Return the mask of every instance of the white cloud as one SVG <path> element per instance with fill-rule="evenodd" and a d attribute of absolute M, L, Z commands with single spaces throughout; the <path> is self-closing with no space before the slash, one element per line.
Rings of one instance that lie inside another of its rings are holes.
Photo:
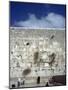
<path fill-rule="evenodd" d="M 43 17 L 42 16 L 39 20 L 34 14 L 29 14 L 29 18 L 27 20 L 23 21 L 15 22 L 15 25 L 26 27 L 31 28 L 64 28 L 65 26 L 65 18 L 63 16 L 53 13 L 49 13 L 47 16 Z"/>

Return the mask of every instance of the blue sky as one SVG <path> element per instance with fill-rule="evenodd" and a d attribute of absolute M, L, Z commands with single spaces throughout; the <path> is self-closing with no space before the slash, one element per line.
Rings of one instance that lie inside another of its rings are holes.
<path fill-rule="evenodd" d="M 66 19 L 65 10 L 65 5 L 61 5 L 51 4 L 46 4 L 36 3 L 32 3 L 18 2 L 10 2 L 10 26 L 24 27 L 39 28 L 64 28 L 65 26 L 65 17 Z"/>

